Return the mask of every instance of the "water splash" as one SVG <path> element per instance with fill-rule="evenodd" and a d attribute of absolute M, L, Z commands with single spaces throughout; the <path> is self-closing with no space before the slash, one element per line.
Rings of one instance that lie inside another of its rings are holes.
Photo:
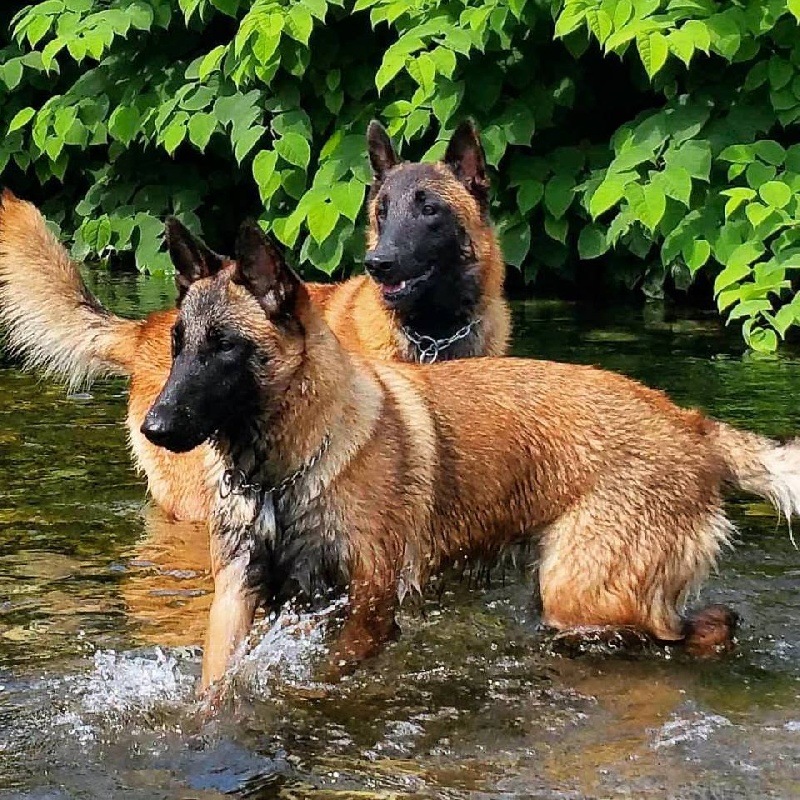
<path fill-rule="evenodd" d="M 652 745 L 653 749 L 672 747 L 681 744 L 707 740 L 719 728 L 732 726 L 731 721 L 724 716 L 699 712 L 694 712 L 687 716 L 679 716 L 675 715 L 658 730 L 656 738 Z"/>
<path fill-rule="evenodd" d="M 311 611 L 300 611 L 288 605 L 255 626 L 249 641 L 256 642 L 238 658 L 231 668 L 228 682 L 251 694 L 262 697 L 271 695 L 278 684 L 301 686 L 313 683 L 313 669 L 327 653 L 326 641 L 335 616 L 347 603 L 347 597 L 335 600 L 323 608 Z"/>
<path fill-rule="evenodd" d="M 159 647 L 150 650 L 120 653 L 114 650 L 99 650 L 94 653 L 92 670 L 84 674 L 67 676 L 60 681 L 60 688 L 66 701 L 66 707 L 54 720 L 54 725 L 68 728 L 72 734 L 85 742 L 95 740 L 102 731 L 118 729 L 133 723 L 145 723 L 166 712 L 190 708 L 193 702 L 198 658 L 197 652 L 185 648 L 168 651 Z"/>

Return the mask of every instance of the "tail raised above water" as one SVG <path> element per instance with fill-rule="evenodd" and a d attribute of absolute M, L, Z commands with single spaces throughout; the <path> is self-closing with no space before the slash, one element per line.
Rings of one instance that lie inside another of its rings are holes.
<path fill-rule="evenodd" d="M 109 313 L 89 291 L 65 249 L 48 229 L 41 214 L 35 206 L 14 196 L 5 189 L 0 197 L 0 326 L 4 329 L 11 352 L 22 357 L 27 367 L 41 369 L 46 375 L 59 378 L 73 387 L 86 383 L 101 375 L 129 375 L 134 361 L 140 322 L 121 318 Z"/>
<path fill-rule="evenodd" d="M 792 516 L 800 516 L 800 438 L 783 443 L 718 422 L 715 433 L 717 450 L 722 457 L 728 471 L 728 481 L 735 487 L 768 499 L 789 522 Z"/>

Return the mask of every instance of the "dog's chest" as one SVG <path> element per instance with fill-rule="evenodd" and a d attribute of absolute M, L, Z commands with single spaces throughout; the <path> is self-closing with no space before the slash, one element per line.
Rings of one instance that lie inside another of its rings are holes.
<path fill-rule="evenodd" d="M 266 496 L 261 504 L 252 527 L 250 549 L 251 556 L 247 579 L 262 592 L 267 603 L 282 603 L 297 596 L 308 603 L 323 599 L 333 591 L 343 590 L 349 581 L 349 572 L 346 560 L 347 547 L 338 516 L 321 495 L 313 493 L 313 487 L 298 485 L 280 493 L 273 493 Z"/>

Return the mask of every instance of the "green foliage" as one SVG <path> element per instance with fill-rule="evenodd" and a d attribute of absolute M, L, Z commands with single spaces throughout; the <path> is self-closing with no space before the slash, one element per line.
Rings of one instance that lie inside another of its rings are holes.
<path fill-rule="evenodd" d="M 216 243 L 245 215 L 254 214 L 297 254 L 301 270 L 328 272 L 356 264 L 362 251 L 363 202 L 369 177 L 363 133 L 370 118 L 381 118 L 408 158 L 439 158 L 452 128 L 466 114 L 477 118 L 495 186 L 493 209 L 507 260 L 531 282 L 546 271 L 579 282 L 587 269 L 603 269 L 608 278 L 656 295 L 701 280 L 729 320 L 737 321 L 753 349 L 772 350 L 800 316 L 790 281 L 800 259 L 800 146 L 793 144 L 800 115 L 800 3 L 793 0 L 255 0 L 46 0 L 8 11 L 0 58 L 0 165 L 5 183 L 45 202 L 46 213 L 70 236 L 76 257 L 133 253 L 138 268 L 156 272 L 170 269 L 160 241 L 163 214 L 174 213 Z"/>

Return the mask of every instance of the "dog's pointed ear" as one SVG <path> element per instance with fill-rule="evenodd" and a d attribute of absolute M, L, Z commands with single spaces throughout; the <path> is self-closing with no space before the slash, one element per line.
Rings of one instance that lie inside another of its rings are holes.
<path fill-rule="evenodd" d="M 368 126 L 367 133 L 368 150 L 374 181 L 378 183 L 382 182 L 387 172 L 400 162 L 387 131 L 377 120 L 372 120 Z"/>
<path fill-rule="evenodd" d="M 201 240 L 193 235 L 179 220 L 171 216 L 166 219 L 165 226 L 165 237 L 169 254 L 176 271 L 176 282 L 178 290 L 178 304 L 179 306 L 189 288 L 195 281 L 215 275 L 224 265 L 227 259 L 223 256 L 214 252 Z"/>
<path fill-rule="evenodd" d="M 236 270 L 234 280 L 247 288 L 258 300 L 268 313 L 288 311 L 292 308 L 302 281 L 287 264 L 282 254 L 271 238 L 267 236 L 256 222 L 246 221 L 240 227 L 236 243 Z"/>
<path fill-rule="evenodd" d="M 461 122 L 454 132 L 447 147 L 444 157 L 444 163 L 449 167 L 456 177 L 476 199 L 482 215 L 487 215 L 489 206 L 489 182 L 486 170 L 486 162 L 485 155 L 477 128 L 472 120 L 466 119 Z"/>

